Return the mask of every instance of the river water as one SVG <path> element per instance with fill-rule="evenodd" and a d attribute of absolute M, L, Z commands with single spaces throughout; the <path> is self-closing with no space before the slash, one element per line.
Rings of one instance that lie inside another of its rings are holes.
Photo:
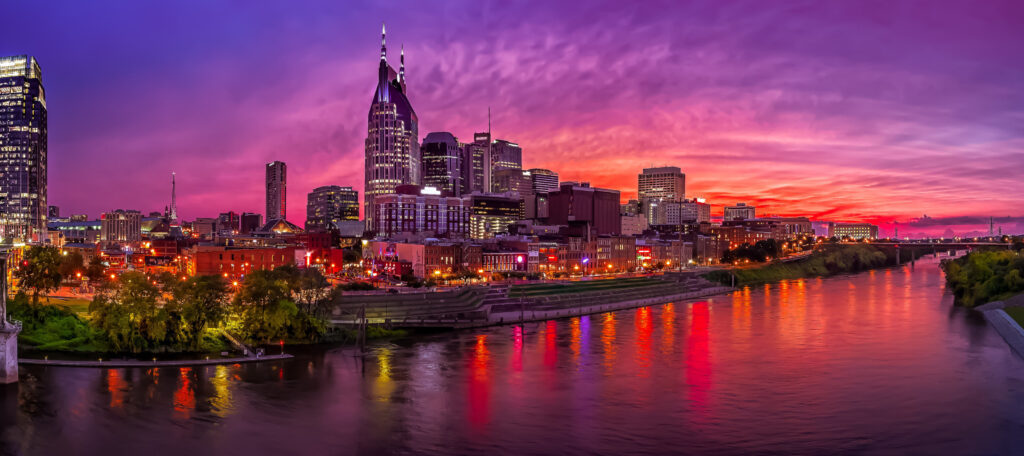
<path fill-rule="evenodd" d="M 745 289 L 720 297 L 534 324 L 443 333 L 375 345 L 364 361 L 347 349 L 305 349 L 293 360 L 264 365 L 108 370 L 22 366 L 21 384 L 3 389 L 0 404 L 0 452 L 18 454 L 422 454 L 752 454 L 1024 454 L 1024 363 L 982 319 L 953 307 L 935 260 L 922 260 L 913 267 L 873 271 L 851 276 L 791 281 Z"/>

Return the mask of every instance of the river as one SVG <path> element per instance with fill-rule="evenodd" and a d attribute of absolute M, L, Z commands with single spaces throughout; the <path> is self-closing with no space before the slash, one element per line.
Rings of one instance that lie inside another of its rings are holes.
<path fill-rule="evenodd" d="M 1024 454 L 1024 363 L 981 318 L 953 307 L 934 258 L 906 267 L 825 279 L 798 280 L 748 288 L 715 298 L 526 325 L 525 331 L 508 326 L 435 334 L 375 345 L 364 361 L 349 349 L 299 348 L 295 359 L 262 365 L 110 370 L 22 366 L 21 384 L 0 390 L 0 452 L 18 454 L 371 454 L 671 454 Z"/>

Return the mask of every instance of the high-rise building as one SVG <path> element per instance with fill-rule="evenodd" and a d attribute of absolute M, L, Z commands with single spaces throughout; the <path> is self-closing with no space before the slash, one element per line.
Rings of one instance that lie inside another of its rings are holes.
<path fill-rule="evenodd" d="M 497 170 L 507 169 L 522 169 L 522 150 L 518 144 L 503 140 L 495 140 L 491 145 L 490 158 L 492 176 Z"/>
<path fill-rule="evenodd" d="M 0 57 L 0 236 L 6 243 L 13 239 L 40 242 L 47 236 L 47 113 L 45 94 L 41 80 L 41 70 L 35 58 L 27 55 Z"/>
<path fill-rule="evenodd" d="M 377 235 L 387 237 L 402 233 L 426 233 L 432 235 L 461 238 L 469 234 L 469 227 L 471 208 L 470 198 L 431 195 L 386 194 L 373 199 L 371 207 L 372 215 L 378 225 L 375 231 Z"/>
<path fill-rule="evenodd" d="M 750 206 L 745 203 L 739 203 L 734 206 L 724 206 L 724 215 L 723 219 L 727 221 L 744 220 L 755 219 L 755 206 Z"/>
<path fill-rule="evenodd" d="M 568 181 L 560 183 L 559 191 L 549 193 L 547 223 L 572 227 L 584 228 L 598 235 L 617 235 L 621 233 L 620 203 L 620 192 L 616 190 L 605 189 L 590 187 L 589 183 L 580 183 Z"/>
<path fill-rule="evenodd" d="M 491 188 L 491 172 L 490 157 L 491 137 L 489 132 L 479 132 L 474 134 L 474 142 L 463 145 L 463 157 L 462 161 L 464 186 L 463 193 L 484 192 L 489 192 Z"/>
<path fill-rule="evenodd" d="M 274 161 L 266 165 L 266 217 L 268 222 L 274 220 L 286 220 L 286 204 L 287 168 L 285 163 L 280 161 Z"/>
<path fill-rule="evenodd" d="M 257 213 L 243 212 L 240 217 L 240 223 L 239 234 L 248 234 L 258 230 L 263 224 L 262 214 Z"/>
<path fill-rule="evenodd" d="M 400 59 L 400 69 L 398 73 L 387 63 L 385 33 L 382 27 L 381 52 L 378 73 L 378 82 L 368 114 L 368 128 L 365 143 L 365 178 L 364 197 L 368 229 L 375 230 L 371 205 L 374 196 L 394 193 L 396 186 L 409 184 L 416 185 L 421 184 L 420 169 L 420 148 L 418 144 L 418 118 L 407 97 L 405 77 L 404 49 Z"/>
<path fill-rule="evenodd" d="M 523 211 L 522 200 L 518 198 L 490 194 L 474 194 L 467 197 L 471 202 L 472 212 L 470 223 L 470 237 L 476 239 L 485 239 L 492 238 L 498 234 L 505 234 L 509 232 L 509 226 L 519 220 L 523 219 Z"/>
<path fill-rule="evenodd" d="M 518 169 L 501 169 L 494 172 L 492 179 L 492 191 L 495 193 L 511 193 L 524 197 L 533 194 L 533 183 L 529 172 Z"/>
<path fill-rule="evenodd" d="M 47 213 L 48 219 L 55 219 L 60 218 L 60 210 L 58 206 L 50 205 L 49 204 Z"/>
<path fill-rule="evenodd" d="M 642 200 L 645 199 L 659 199 L 669 201 L 682 201 L 685 197 L 685 176 L 678 167 L 657 167 L 655 168 L 645 168 L 642 173 L 638 175 L 638 198 Z"/>
<path fill-rule="evenodd" d="M 101 214 L 101 240 L 107 242 L 136 242 L 141 240 L 142 231 L 141 226 L 142 213 L 136 210 L 125 210 L 120 209 Z"/>
<path fill-rule="evenodd" d="M 326 232 L 338 222 L 344 220 L 359 220 L 359 204 L 357 191 L 349 187 L 342 187 L 335 185 L 317 187 L 307 195 L 307 217 L 304 230 L 312 232 Z"/>
<path fill-rule="evenodd" d="M 423 183 L 424 186 L 431 186 L 451 196 L 460 196 L 465 188 L 462 162 L 465 149 L 459 143 L 455 136 L 448 132 L 432 132 L 426 136 L 421 147 Z"/>
<path fill-rule="evenodd" d="M 710 222 L 710 204 L 706 203 L 703 198 L 697 198 L 684 201 L 680 203 L 680 218 L 683 223 L 695 223 Z"/>
<path fill-rule="evenodd" d="M 559 179 L 558 174 L 550 170 L 537 168 L 527 170 L 531 179 L 534 193 L 547 193 L 558 190 L 559 184 Z"/>

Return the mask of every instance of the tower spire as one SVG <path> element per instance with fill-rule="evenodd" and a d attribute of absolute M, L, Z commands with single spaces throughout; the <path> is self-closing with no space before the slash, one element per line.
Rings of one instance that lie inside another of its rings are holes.
<path fill-rule="evenodd" d="M 382 38 L 381 55 L 381 59 L 382 61 L 386 61 L 386 30 L 385 25 L 386 24 L 382 23 Z"/>
<path fill-rule="evenodd" d="M 400 62 L 399 79 L 400 83 L 404 86 L 405 80 L 405 76 L 404 53 L 404 45 L 402 43 L 400 53 Z"/>
<path fill-rule="evenodd" d="M 170 220 L 173 221 L 177 219 L 176 206 L 176 189 L 175 174 L 172 170 L 172 189 L 171 202 L 168 215 Z"/>

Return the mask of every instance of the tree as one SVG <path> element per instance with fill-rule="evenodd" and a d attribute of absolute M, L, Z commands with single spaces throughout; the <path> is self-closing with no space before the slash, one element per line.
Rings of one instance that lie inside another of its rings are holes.
<path fill-rule="evenodd" d="M 178 314 L 182 323 L 180 330 L 182 340 L 186 347 L 192 349 L 198 348 L 204 331 L 209 327 L 219 325 L 227 317 L 227 304 L 228 286 L 220 276 L 195 276 L 179 284 L 175 281 L 173 288 L 172 306 L 174 313 Z"/>
<path fill-rule="evenodd" d="M 89 307 L 90 316 L 94 325 L 103 332 L 116 350 L 121 351 L 141 352 L 159 349 L 170 345 L 175 341 L 173 336 L 177 328 L 172 327 L 173 322 L 168 312 L 160 302 L 160 291 L 144 274 L 137 272 L 127 272 L 122 274 L 112 289 L 96 295 Z"/>
<path fill-rule="evenodd" d="M 34 246 L 26 250 L 20 266 L 15 270 L 14 275 L 18 280 L 21 287 L 32 289 L 32 305 L 38 304 L 38 298 L 41 293 L 46 293 L 59 287 L 63 276 L 60 271 L 61 257 L 59 250 L 53 247 L 43 246 Z"/>
<path fill-rule="evenodd" d="M 233 305 L 243 337 L 263 343 L 284 339 L 288 334 L 288 327 L 291 319 L 298 313 L 298 309 L 290 299 L 289 283 L 278 273 L 262 270 L 252 272 L 246 276 L 234 298 Z"/>
<path fill-rule="evenodd" d="M 105 267 L 100 256 L 94 256 L 90 260 L 85 272 L 86 277 L 88 277 L 91 282 L 96 283 L 102 281 L 105 277 Z"/>
<path fill-rule="evenodd" d="M 59 267 L 59 271 L 63 278 L 68 279 L 75 277 L 75 274 L 81 272 L 84 265 L 84 259 L 81 253 L 77 251 L 71 251 L 61 256 L 61 261 Z"/>

